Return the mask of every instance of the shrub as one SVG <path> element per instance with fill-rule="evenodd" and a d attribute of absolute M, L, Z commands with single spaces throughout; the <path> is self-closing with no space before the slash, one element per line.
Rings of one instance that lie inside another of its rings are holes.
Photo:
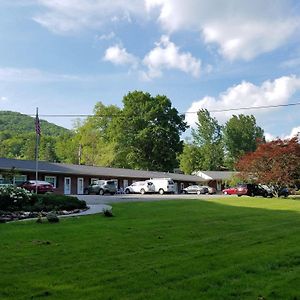
<path fill-rule="evenodd" d="M 63 195 L 47 194 L 32 194 L 26 190 L 22 188 L 11 186 L 0 187 L 0 210 L 7 211 L 25 210 L 28 211 L 42 211 L 65 210 L 82 209 L 86 208 L 86 202 L 79 200 L 75 197 Z"/>
<path fill-rule="evenodd" d="M 33 204 L 32 195 L 31 193 L 24 189 L 19 187 L 16 187 L 12 185 L 7 185 L 9 186 L 1 186 L 0 189 L 0 210 L 4 210 L 11 211 L 21 209 L 25 206 L 29 206 Z"/>
<path fill-rule="evenodd" d="M 47 217 L 47 220 L 51 223 L 55 223 L 59 222 L 59 219 L 56 213 L 52 211 L 53 212 L 49 212 L 46 217 Z"/>
<path fill-rule="evenodd" d="M 113 214 L 112 209 L 104 208 L 103 211 L 104 216 L 109 217 L 113 217 Z"/>
<path fill-rule="evenodd" d="M 82 209 L 86 208 L 86 202 L 81 200 L 79 200 L 75 197 L 63 195 L 47 194 L 42 195 L 40 194 L 35 194 L 32 196 L 34 200 L 34 205 L 29 209 L 32 211 L 38 211 L 65 210 Z"/>

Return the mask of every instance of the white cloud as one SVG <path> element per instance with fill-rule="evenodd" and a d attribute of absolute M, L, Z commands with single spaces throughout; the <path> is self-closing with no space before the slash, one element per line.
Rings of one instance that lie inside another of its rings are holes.
<path fill-rule="evenodd" d="M 171 42 L 167 36 L 162 36 L 159 43 L 157 43 L 155 48 L 150 51 L 144 58 L 143 62 L 149 70 L 144 74 L 146 78 L 152 79 L 150 78 L 161 77 L 163 69 L 176 69 L 192 75 L 198 78 L 200 71 L 201 61 L 195 58 L 188 52 L 181 52 L 178 46 Z"/>
<path fill-rule="evenodd" d="M 0 99 L 0 103 L 4 103 L 8 101 L 8 98 L 4 96 L 1 96 Z"/>
<path fill-rule="evenodd" d="M 115 33 L 113 32 L 111 32 L 107 34 L 97 35 L 96 35 L 95 39 L 100 41 L 105 40 L 110 40 L 116 37 Z"/>
<path fill-rule="evenodd" d="M 267 142 L 273 141 L 273 140 L 277 139 L 275 136 L 269 133 L 264 133 L 265 138 Z"/>
<path fill-rule="evenodd" d="M 282 67 L 289 68 L 299 67 L 300 65 L 300 57 L 295 57 L 297 58 L 293 58 L 285 61 L 281 64 Z"/>
<path fill-rule="evenodd" d="M 189 30 L 198 30 L 202 35 L 205 43 L 209 44 L 213 43 L 217 45 L 220 53 L 229 60 L 240 59 L 248 60 L 262 53 L 271 51 L 285 44 L 288 39 L 299 29 L 300 23 L 300 17 L 295 14 L 290 13 L 292 5 L 290 1 L 266 0 L 239 1 L 233 0 L 219 1 L 221 0 L 187 0 L 183 1 L 179 0 L 146 0 L 146 8 L 151 12 L 154 8 L 159 9 L 159 15 L 158 20 L 163 27 L 170 32 L 176 31 L 184 29 Z"/>
<path fill-rule="evenodd" d="M 56 33 L 64 33 L 75 32 L 87 28 L 101 28 L 106 22 L 115 21 L 130 21 L 130 14 L 139 15 L 144 9 L 144 5 L 142 1 L 136 0 L 125 1 L 119 0 L 109 1 L 111 0 L 84 0 L 86 1 L 78 0 L 37 0 L 37 2 L 41 7 L 45 9 L 45 12 L 34 17 L 34 20 L 43 26 Z"/>
<path fill-rule="evenodd" d="M 204 41 L 207 43 L 214 43 L 218 44 L 220 54 L 230 60 L 241 59 L 250 60 L 259 54 L 269 52 L 279 47 L 285 43 L 288 37 L 290 37 L 299 24 L 292 20 L 282 21 L 268 21 L 252 20 L 236 22 L 236 23 L 231 20 L 222 23 L 218 22 L 210 23 L 206 24 L 203 28 Z"/>
<path fill-rule="evenodd" d="M 35 0 L 44 11 L 33 18 L 36 22 L 54 32 L 59 33 L 67 33 L 79 31 L 83 29 L 99 29 L 112 22 L 132 22 L 133 18 L 139 18 L 143 20 L 157 20 L 168 34 L 172 32 L 184 30 L 198 31 L 206 44 L 215 44 L 220 54 L 230 60 L 242 59 L 249 60 L 260 54 L 272 51 L 284 45 L 300 28 L 300 15 L 293 11 L 293 0 L 254 0 L 250 1 L 246 0 L 184 0 L 127 0 L 113 0 Z"/>
<path fill-rule="evenodd" d="M 286 139 L 290 139 L 299 135 L 300 133 L 300 126 L 296 127 L 294 127 L 291 131 L 289 135 L 284 138 Z"/>
<path fill-rule="evenodd" d="M 5 82 L 55 82 L 78 81 L 87 81 L 96 80 L 95 76 L 80 76 L 69 74 L 61 74 L 46 72 L 38 69 L 32 68 L 16 69 L 18 68 L 11 68 L 0 68 L 0 81 Z"/>
<path fill-rule="evenodd" d="M 254 110 L 251 110 L 225 111 L 234 108 L 240 108 L 260 106 L 265 106 L 287 104 L 291 96 L 295 93 L 300 90 L 300 78 L 293 75 L 291 76 L 285 76 L 278 78 L 273 81 L 265 81 L 259 86 L 253 84 L 245 81 L 235 86 L 229 88 L 217 97 L 211 97 L 207 96 L 197 101 L 193 102 L 186 115 L 186 121 L 193 126 L 197 120 L 197 114 L 195 113 L 201 109 L 207 109 L 211 111 L 219 110 L 222 113 L 212 113 L 213 116 L 223 123 L 227 120 L 234 114 L 253 114 Z M 269 109 L 260 109 L 259 113 L 268 113 Z M 258 110 L 254 111 L 258 112 Z"/>
<path fill-rule="evenodd" d="M 105 54 L 103 58 L 103 60 L 108 61 L 116 65 L 132 65 L 133 67 L 137 66 L 138 60 L 135 56 L 129 53 L 128 53 L 126 49 L 118 45 L 115 45 L 106 49 Z"/>
<path fill-rule="evenodd" d="M 269 133 L 265 133 L 265 135 L 266 141 L 270 141 L 275 140 L 279 138 L 283 140 L 284 139 L 290 139 L 300 135 L 300 126 L 292 128 L 290 133 L 288 135 L 276 136 L 273 135 Z"/>

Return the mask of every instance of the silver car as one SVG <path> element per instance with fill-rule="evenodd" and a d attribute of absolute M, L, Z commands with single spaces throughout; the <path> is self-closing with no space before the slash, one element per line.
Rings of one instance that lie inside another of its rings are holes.
<path fill-rule="evenodd" d="M 112 195 L 114 195 L 115 194 L 117 190 L 116 186 L 115 181 L 111 180 L 98 180 L 94 182 L 86 188 L 84 190 L 84 194 L 95 194 L 104 195 L 105 193 L 109 193 Z"/>
<path fill-rule="evenodd" d="M 186 188 L 184 188 L 182 192 L 185 194 L 199 194 L 197 195 L 203 194 L 207 194 L 208 192 L 208 188 L 204 186 L 194 185 L 192 185 Z"/>

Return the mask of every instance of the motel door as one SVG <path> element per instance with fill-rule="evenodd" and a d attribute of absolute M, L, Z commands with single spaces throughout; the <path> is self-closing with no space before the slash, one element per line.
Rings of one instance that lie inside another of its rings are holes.
<path fill-rule="evenodd" d="M 65 177 L 64 180 L 64 194 L 68 195 L 71 194 L 71 178 L 69 177 Z"/>
<path fill-rule="evenodd" d="M 83 194 L 83 190 L 84 180 L 83 178 L 77 178 L 77 194 Z"/>

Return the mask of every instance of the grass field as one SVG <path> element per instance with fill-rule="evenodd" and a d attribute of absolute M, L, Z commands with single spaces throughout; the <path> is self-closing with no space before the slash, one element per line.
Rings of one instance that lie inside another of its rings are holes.
<path fill-rule="evenodd" d="M 0 224 L 1 245 L 0 250 L 0 299 L 178 299 L 270 299 L 293 300 L 300 299 L 300 200 L 237 197 L 204 201 L 193 200 L 113 204 L 114 218 L 109 218 L 99 215 L 63 219 L 60 223 L 55 224 L 27 222 Z"/>

